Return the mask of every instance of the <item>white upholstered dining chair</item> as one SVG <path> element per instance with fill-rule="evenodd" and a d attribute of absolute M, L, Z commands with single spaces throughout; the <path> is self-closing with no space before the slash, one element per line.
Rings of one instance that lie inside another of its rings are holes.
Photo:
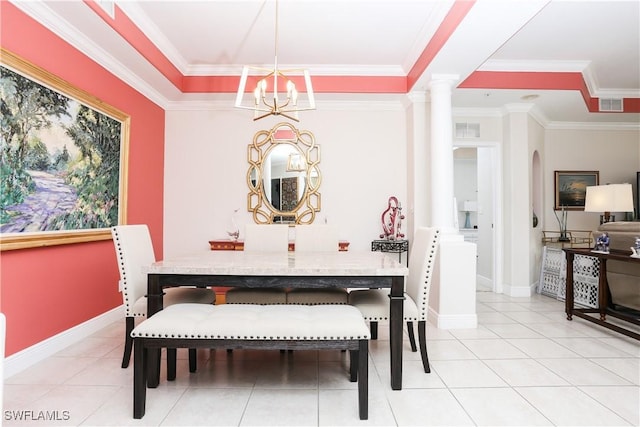
<path fill-rule="evenodd" d="M 125 313 L 125 346 L 122 364 L 122 368 L 127 368 L 130 360 L 133 342 L 130 333 L 135 328 L 135 318 L 145 318 L 147 314 L 147 276 L 143 273 L 142 268 L 156 261 L 153 246 L 148 227 L 144 223 L 134 225 L 119 225 L 111 228 L 112 236 L 115 248 L 120 276 L 120 283 Z M 163 306 L 181 303 L 192 303 L 215 304 L 215 292 L 210 289 L 177 287 L 164 289 Z"/>
<path fill-rule="evenodd" d="M 336 227 L 324 224 L 317 225 L 313 224 L 308 225 L 297 225 L 295 228 L 295 250 L 303 252 L 317 251 L 322 252 L 334 252 L 338 250 L 339 246 L 338 231 Z"/>
<path fill-rule="evenodd" d="M 289 226 L 285 224 L 245 224 L 244 247 L 244 252 L 280 252 L 285 253 L 288 251 L 289 239 Z M 233 304 L 286 304 L 286 290 L 279 288 L 232 288 L 227 291 L 225 299 L 226 303 Z"/>
<path fill-rule="evenodd" d="M 405 282 L 404 319 L 406 321 L 412 350 L 416 352 L 415 339 L 413 333 L 413 322 L 418 322 L 418 330 L 420 350 L 424 371 L 429 374 L 430 370 L 426 345 L 426 324 L 428 312 L 430 286 L 437 253 L 440 233 L 438 229 L 422 227 L 416 230 L 411 250 L 409 262 L 409 275 Z M 371 289 L 369 290 L 357 290 L 349 293 L 349 304 L 356 306 L 361 312 L 366 320 L 370 322 L 373 331 L 379 321 L 385 321 L 389 319 L 389 289 Z"/>
<path fill-rule="evenodd" d="M 319 225 L 297 225 L 295 228 L 295 252 L 335 252 L 339 250 L 338 228 L 325 224 Z M 304 304 L 308 305 L 327 304 L 348 304 L 348 290 L 341 288 L 293 288 L 287 294 L 287 304 Z"/>

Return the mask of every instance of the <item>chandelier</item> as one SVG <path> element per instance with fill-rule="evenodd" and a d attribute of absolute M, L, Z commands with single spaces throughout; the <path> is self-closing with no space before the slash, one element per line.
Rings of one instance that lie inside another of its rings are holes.
<path fill-rule="evenodd" d="M 273 69 L 249 66 L 244 66 L 241 76 L 236 98 L 235 107 L 254 111 L 254 121 L 258 120 L 271 115 L 285 117 L 295 121 L 299 121 L 297 113 L 300 111 L 315 110 L 315 103 L 311 80 L 307 69 L 296 69 L 278 70 L 278 0 L 275 1 L 275 57 Z M 293 80 L 294 75 L 299 82 L 304 78 L 304 84 L 307 94 L 307 103 L 301 106 L 296 84 Z M 247 104 L 242 104 L 248 81 L 255 84 L 251 101 Z"/>

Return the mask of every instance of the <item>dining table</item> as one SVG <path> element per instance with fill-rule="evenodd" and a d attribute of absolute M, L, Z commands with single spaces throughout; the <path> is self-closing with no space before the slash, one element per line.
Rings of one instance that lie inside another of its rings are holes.
<path fill-rule="evenodd" d="M 206 287 L 219 286 L 253 288 L 275 287 L 282 288 L 388 288 L 390 309 L 389 328 L 391 386 L 392 390 L 402 390 L 403 311 L 405 278 L 408 274 L 408 269 L 395 259 L 381 252 L 285 252 L 204 251 L 192 255 L 170 258 L 156 262 L 143 268 L 148 278 L 147 300 L 149 317 L 163 309 L 163 289 L 169 287 L 187 286 Z M 157 387 L 159 381 L 160 363 L 160 351 L 155 351 L 148 354 L 149 374 L 148 387 Z"/>

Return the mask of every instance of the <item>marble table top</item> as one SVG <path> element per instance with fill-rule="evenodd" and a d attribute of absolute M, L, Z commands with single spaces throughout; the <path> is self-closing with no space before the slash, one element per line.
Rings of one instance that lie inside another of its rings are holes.
<path fill-rule="evenodd" d="M 143 273 L 158 274 L 236 275 L 253 276 L 408 276 L 408 268 L 399 263 L 396 259 L 381 252 L 289 252 L 283 253 L 265 252 L 229 251 L 205 251 L 197 254 L 158 261 L 143 269 Z"/>

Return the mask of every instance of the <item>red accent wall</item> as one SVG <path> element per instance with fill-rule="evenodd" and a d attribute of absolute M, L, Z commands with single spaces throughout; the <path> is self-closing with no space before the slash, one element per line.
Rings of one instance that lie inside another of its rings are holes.
<path fill-rule="evenodd" d="M 121 304 L 122 299 L 118 289 L 119 275 L 112 241 L 95 242 L 8 251 L 0 253 L 0 309 L 7 317 L 6 356 L 13 354 L 106 312 Z M 18 55 L 97 97 L 107 103 L 131 116 L 128 177 L 128 204 L 127 223 L 145 223 L 149 225 L 158 259 L 162 256 L 164 136 L 165 111 L 155 104 L 9 3 L 2 0 L 0 18 L 0 46 Z"/>

